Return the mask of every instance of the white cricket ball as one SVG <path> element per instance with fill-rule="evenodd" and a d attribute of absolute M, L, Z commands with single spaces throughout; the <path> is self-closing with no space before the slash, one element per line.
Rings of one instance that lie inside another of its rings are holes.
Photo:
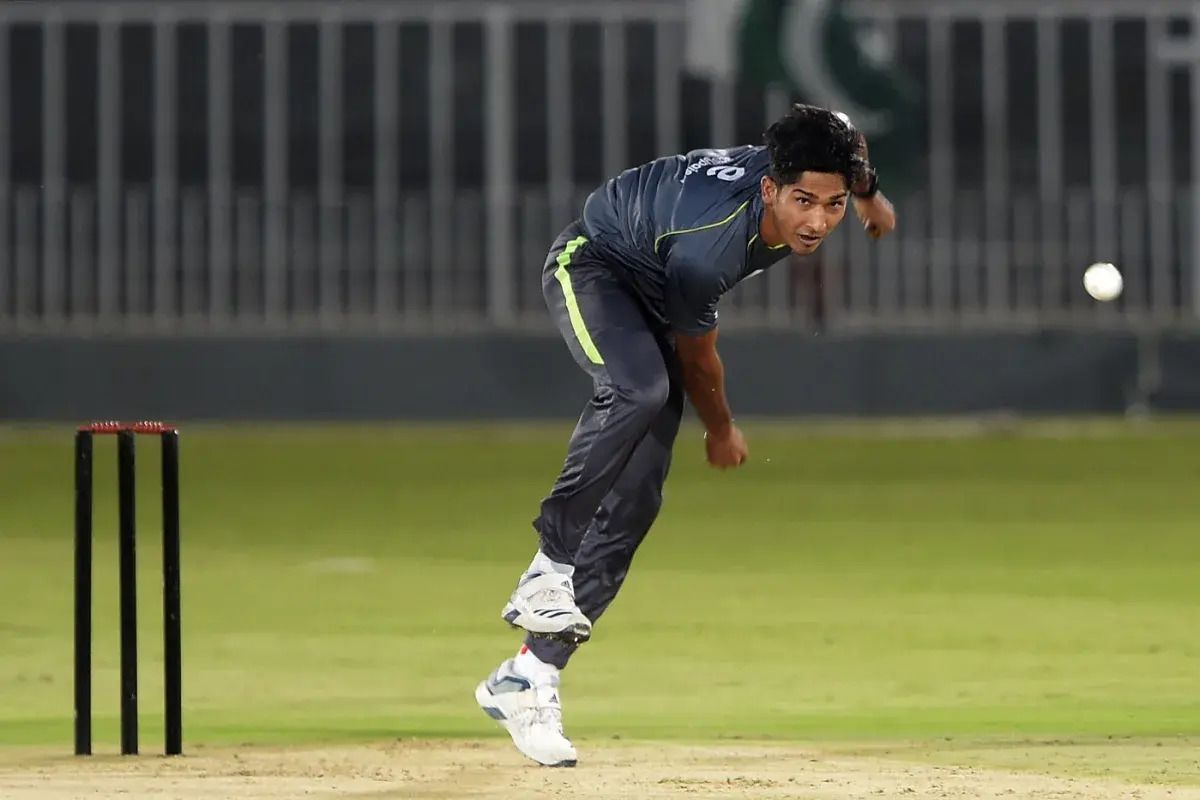
<path fill-rule="evenodd" d="M 1093 299 L 1106 302 L 1116 299 L 1121 293 L 1123 289 L 1123 279 L 1119 270 L 1111 263 L 1095 263 L 1088 267 L 1083 276 L 1083 283 L 1086 291 Z"/>

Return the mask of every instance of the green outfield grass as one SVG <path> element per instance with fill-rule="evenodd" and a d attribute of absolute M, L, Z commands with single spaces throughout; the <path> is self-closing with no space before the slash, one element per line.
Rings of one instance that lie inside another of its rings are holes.
<path fill-rule="evenodd" d="M 568 731 L 579 738 L 792 739 L 857 742 L 1186 736 L 1200 734 L 1200 423 L 1181 421 L 1143 425 L 1047 423 L 983 433 L 919 424 L 826 426 L 747 423 L 754 462 L 735 474 L 707 470 L 695 428 L 681 438 L 663 515 L 638 557 L 630 582 L 563 679 Z M 401 736 L 491 736 L 501 734 L 473 704 L 473 684 L 519 643 L 498 619 L 499 609 L 536 545 L 529 523 L 561 460 L 569 425 L 406 427 L 185 427 L 182 437 L 185 715 L 187 741 L 219 744 L 322 742 Z M 71 744 L 71 430 L 0 428 L 0 744 Z M 100 749 L 118 740 L 114 449 L 110 440 L 97 446 L 96 739 Z M 161 601 L 158 573 L 156 443 L 140 443 L 140 547 L 143 739 L 149 751 L 161 737 Z"/>

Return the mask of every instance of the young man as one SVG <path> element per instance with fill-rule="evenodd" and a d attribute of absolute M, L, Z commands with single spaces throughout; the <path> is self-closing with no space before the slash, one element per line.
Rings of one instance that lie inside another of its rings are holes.
<path fill-rule="evenodd" d="M 541 546 L 503 610 L 502 619 L 527 632 L 524 646 L 476 687 L 476 699 L 486 713 L 504 725 L 521 753 L 546 766 L 573 766 L 578 756 L 562 730 L 558 675 L 622 586 L 634 553 L 657 516 L 686 392 L 703 424 L 707 461 L 721 470 L 744 464 L 749 450 L 726 401 L 722 364 L 717 353 L 717 301 L 735 284 L 793 253 L 810 255 L 842 220 L 849 200 L 873 238 L 895 227 L 894 209 L 879 191 L 863 137 L 839 114 L 799 104 L 766 131 L 765 146 L 702 151 L 661 159 L 625 172 L 600 187 L 586 201 L 582 218 L 568 226 L 550 250 L 542 281 L 547 304 L 575 360 L 593 378 L 594 392 L 570 439 L 565 463 L 534 524 Z"/>

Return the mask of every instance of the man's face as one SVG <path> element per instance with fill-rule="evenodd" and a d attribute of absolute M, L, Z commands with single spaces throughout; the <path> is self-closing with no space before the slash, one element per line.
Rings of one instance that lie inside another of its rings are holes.
<path fill-rule="evenodd" d="M 806 255 L 814 252 L 828 234 L 836 228 L 845 215 L 848 192 L 845 179 L 840 173 L 804 172 L 795 183 L 779 185 L 770 177 L 763 177 L 761 187 L 765 213 L 770 214 L 773 231 L 797 254 Z"/>

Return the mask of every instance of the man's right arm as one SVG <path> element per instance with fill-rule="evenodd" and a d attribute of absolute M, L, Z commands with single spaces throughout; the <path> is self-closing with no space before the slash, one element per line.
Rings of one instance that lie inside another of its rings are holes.
<path fill-rule="evenodd" d="M 721 469 L 742 465 L 748 456 L 748 448 L 740 431 L 734 424 L 726 396 L 723 365 L 716 349 L 717 331 L 715 327 L 705 333 L 695 336 L 675 333 L 676 348 L 682 368 L 684 387 L 705 428 L 706 455 L 710 464 Z"/>

